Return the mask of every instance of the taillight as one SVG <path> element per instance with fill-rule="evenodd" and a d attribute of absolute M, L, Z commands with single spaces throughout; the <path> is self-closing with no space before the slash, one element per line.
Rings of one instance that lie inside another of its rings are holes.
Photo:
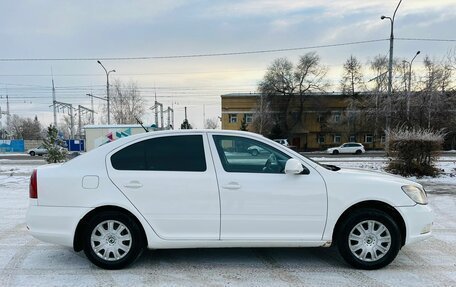
<path fill-rule="evenodd" d="M 37 184 L 37 171 L 38 170 L 34 169 L 31 176 L 30 180 L 29 191 L 29 198 L 36 199 L 38 195 Z"/>

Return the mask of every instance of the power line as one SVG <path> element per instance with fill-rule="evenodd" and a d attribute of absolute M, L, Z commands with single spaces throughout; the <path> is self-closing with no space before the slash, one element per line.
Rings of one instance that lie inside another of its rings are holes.
<path fill-rule="evenodd" d="M 438 42 L 456 42 L 456 39 L 447 39 L 429 38 L 407 38 L 401 37 L 403 38 L 398 37 L 400 38 L 395 38 L 395 40 L 410 41 L 421 41 Z"/>
<path fill-rule="evenodd" d="M 181 55 L 159 56 L 150 56 L 128 57 L 99 57 L 95 58 L 91 57 L 83 58 L 0 58 L 0 62 L 39 61 L 92 61 L 101 60 L 105 61 L 124 60 L 145 60 L 168 59 L 193 58 L 206 57 L 231 56 L 242 55 L 259 54 L 303 50 L 336 47 L 354 45 L 387 41 L 390 39 L 372 39 L 374 40 L 369 40 L 348 42 L 332 44 L 319 45 L 299 47 L 290 48 L 270 49 L 264 50 L 246 51 L 234 52 L 212 53 L 195 54 Z"/>

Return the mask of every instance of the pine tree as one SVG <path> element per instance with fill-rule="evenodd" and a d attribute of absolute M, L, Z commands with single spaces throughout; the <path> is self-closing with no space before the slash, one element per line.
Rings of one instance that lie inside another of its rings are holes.
<path fill-rule="evenodd" d="M 44 147 L 46 148 L 48 152 L 46 156 L 45 155 L 45 160 L 49 163 L 57 163 L 66 161 L 67 150 L 62 147 L 64 143 L 58 136 L 58 131 L 56 127 L 52 125 L 50 125 L 47 129 L 47 135 L 45 139 L 44 140 Z"/>
<path fill-rule="evenodd" d="M 189 123 L 187 119 L 184 119 L 183 123 L 181 125 L 181 129 L 192 129 L 192 127 L 190 123 Z"/>

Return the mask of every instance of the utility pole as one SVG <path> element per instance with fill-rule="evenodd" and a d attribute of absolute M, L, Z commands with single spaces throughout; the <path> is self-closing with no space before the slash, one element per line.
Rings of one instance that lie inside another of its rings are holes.
<path fill-rule="evenodd" d="M 54 127 L 57 127 L 57 119 L 56 102 L 56 96 L 54 82 L 53 75 L 52 78 L 52 89 L 53 105 L 53 113 Z"/>
<path fill-rule="evenodd" d="M 94 109 L 93 98 L 101 99 L 102 100 L 107 101 L 107 99 L 105 98 L 100 97 L 96 96 L 92 95 L 94 94 L 87 93 L 86 95 L 90 97 L 91 98 L 91 102 L 92 118 L 92 124 L 94 124 L 94 112 L 95 114 Z"/>
<path fill-rule="evenodd" d="M 9 99 L 8 95 L 6 95 L 7 105 L 7 109 L 6 113 L 7 117 L 7 127 L 11 126 L 10 125 L 10 112 Z"/>
<path fill-rule="evenodd" d="M 55 102 L 55 106 L 58 108 L 60 108 L 62 112 L 65 112 L 66 109 L 70 118 L 70 139 L 73 139 L 74 137 L 74 112 L 72 104 L 56 101 Z"/>
<path fill-rule="evenodd" d="M 175 124 L 171 123 L 171 113 L 173 118 L 174 116 L 174 111 L 171 107 L 167 106 L 169 107 L 163 112 L 167 113 L 167 127 L 166 127 L 169 131 L 169 129 L 173 129 Z"/>
<path fill-rule="evenodd" d="M 381 20 L 388 19 L 389 19 L 391 24 L 390 37 L 389 61 L 388 76 L 388 108 L 386 124 L 387 131 L 390 127 L 391 122 L 392 102 L 392 82 L 393 60 L 393 51 L 394 35 L 393 31 L 394 27 L 394 21 L 396 13 L 402 1 L 403 0 L 400 0 L 394 12 L 393 17 L 381 16 Z"/>
<path fill-rule="evenodd" d="M 108 71 L 107 70 L 99 60 L 96 62 L 101 65 L 104 70 L 105 71 L 107 80 L 106 81 L 107 101 L 107 117 L 108 126 L 110 123 L 110 103 L 109 86 L 109 74 L 112 72 L 116 72 L 116 70 L 112 70 Z"/>
<path fill-rule="evenodd" d="M 83 106 L 79 105 L 78 106 L 78 134 L 80 139 L 81 139 L 82 129 L 81 130 L 82 123 L 81 116 L 85 113 L 89 113 L 89 111 L 92 115 L 93 118 L 94 111 Z"/>

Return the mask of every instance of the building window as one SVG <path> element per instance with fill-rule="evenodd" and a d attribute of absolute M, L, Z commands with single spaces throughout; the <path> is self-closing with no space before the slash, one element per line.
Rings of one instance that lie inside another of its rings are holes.
<path fill-rule="evenodd" d="M 334 121 L 337 123 L 339 123 L 341 119 L 341 114 L 339 112 L 335 112 L 337 113 L 334 113 Z"/>
<path fill-rule="evenodd" d="M 384 135 L 382 135 L 380 140 L 383 145 L 386 141 L 386 136 Z"/>
<path fill-rule="evenodd" d="M 325 136 L 323 134 L 319 134 L 318 136 L 317 134 L 317 141 L 319 144 L 323 144 L 325 141 Z"/>
<path fill-rule="evenodd" d="M 249 124 L 253 122 L 253 114 L 249 113 L 246 113 L 245 116 L 245 123 Z"/>
<path fill-rule="evenodd" d="M 237 123 L 237 114 L 229 114 L 229 123 Z"/>
<path fill-rule="evenodd" d="M 349 140 L 349 142 L 356 142 L 356 135 L 350 135 Z"/>
<path fill-rule="evenodd" d="M 317 122 L 321 123 L 322 121 L 323 123 L 323 116 L 320 114 L 318 114 L 317 117 Z"/>
<path fill-rule="evenodd" d="M 373 136 L 370 134 L 366 134 L 365 137 L 365 143 L 372 143 L 373 141 Z"/>
<path fill-rule="evenodd" d="M 341 141 L 341 135 L 339 134 L 335 134 L 333 137 L 333 142 L 336 143 L 340 143 Z"/>

